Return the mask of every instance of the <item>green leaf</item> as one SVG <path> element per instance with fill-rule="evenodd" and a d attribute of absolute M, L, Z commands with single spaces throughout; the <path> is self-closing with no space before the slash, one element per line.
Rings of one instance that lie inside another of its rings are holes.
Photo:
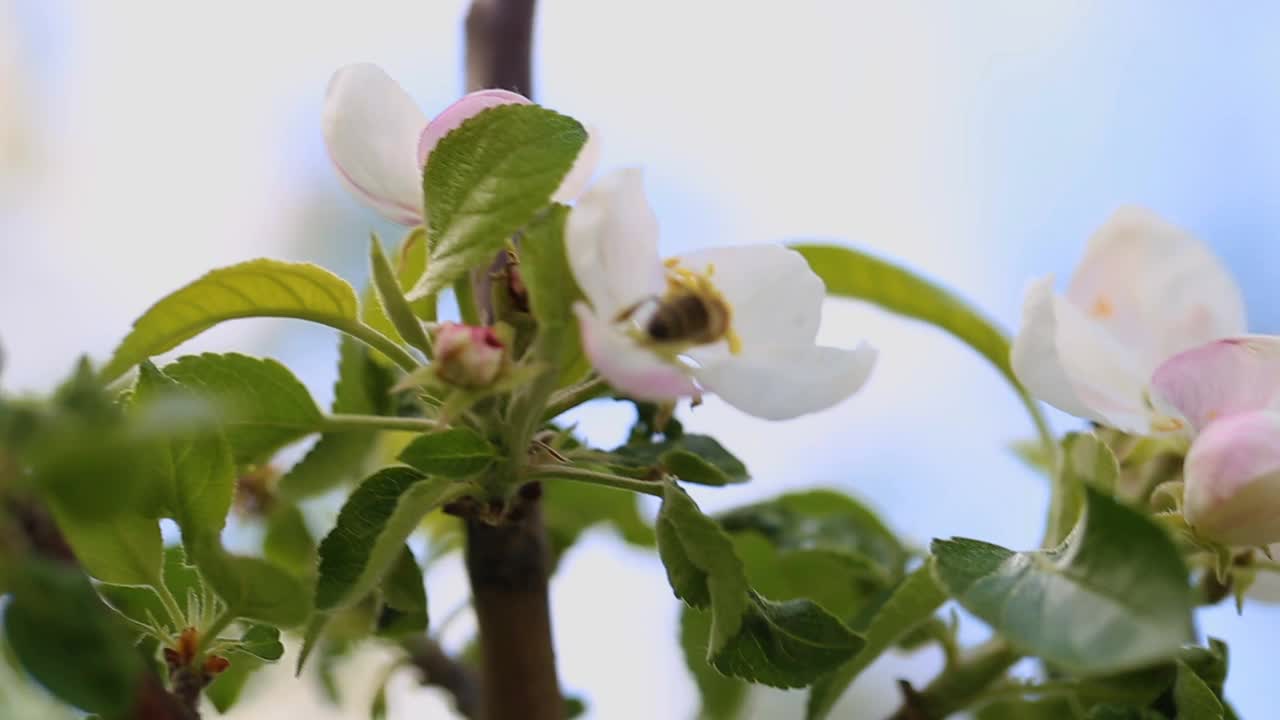
<path fill-rule="evenodd" d="M 718 518 L 722 526 L 730 532 L 756 531 L 781 550 L 817 549 L 856 554 L 869 559 L 882 567 L 890 584 L 901 576 L 909 555 L 897 538 L 872 510 L 844 494 L 827 490 L 814 490 L 783 495 L 775 499 L 750 505 L 722 514 Z"/>
<path fill-rule="evenodd" d="M 224 321 L 252 317 L 285 317 L 313 321 L 346 330 L 357 322 L 357 300 L 353 289 L 339 277 L 316 265 L 259 259 L 215 270 L 160 300 L 135 321 L 132 330 L 117 348 L 100 375 L 106 382 L 115 379 L 146 358 L 172 349 L 187 340 Z"/>
<path fill-rule="evenodd" d="M 856 655 L 829 675 L 817 681 L 810 692 L 806 715 L 807 720 L 818 720 L 827 716 L 845 691 L 871 663 L 913 629 L 929 619 L 948 597 L 933 576 L 932 562 L 928 562 L 905 578 L 871 616 L 861 628 L 866 644 Z"/>
<path fill-rule="evenodd" d="M 427 474 L 445 477 L 465 477 L 479 473 L 496 459 L 497 451 L 486 439 L 468 428 L 458 427 L 419 436 L 398 455 L 399 460 Z"/>
<path fill-rule="evenodd" d="M 1113 494 L 1120 472 L 1119 463 L 1109 447 L 1096 436 L 1090 433 L 1070 433 L 1062 441 L 1062 459 L 1059 481 L 1054 487 L 1055 492 L 1064 493 L 1064 497 L 1053 505 L 1059 514 L 1050 520 L 1052 527 L 1049 540 L 1051 544 L 1060 542 L 1074 525 L 1078 519 L 1084 503 L 1084 487 L 1089 486 L 1109 495 Z"/>
<path fill-rule="evenodd" d="M 1177 677 L 1174 687 L 1174 699 L 1177 710 L 1177 720 L 1224 720 L 1225 713 L 1223 705 L 1209 685 L 1184 662 L 1177 661 Z"/>
<path fill-rule="evenodd" d="M 196 356 L 185 356 L 164 368 L 164 374 L 215 403 L 237 463 L 248 464 L 263 461 L 280 448 L 322 429 L 324 418 L 305 387 L 286 367 L 271 359 L 258 359 L 235 353 L 219 354 L 207 353 Z"/>
<path fill-rule="evenodd" d="M 366 475 L 370 458 L 378 437 L 377 431 L 347 431 L 324 433 L 309 452 L 282 477 L 278 486 L 278 492 L 282 498 L 298 500 L 317 495 L 343 484 L 354 483 Z M 373 359 L 374 352 L 348 335 L 341 335 L 339 347 L 338 377 L 334 389 L 332 412 L 371 415 L 390 414 L 392 402 L 391 389 L 394 379 L 391 373 Z"/>
<path fill-rule="evenodd" d="M 425 632 L 429 623 L 426 592 L 421 567 L 408 547 L 404 546 L 397 558 L 383 579 L 381 586 L 383 603 L 377 622 L 376 632 L 381 636 L 396 638 Z"/>
<path fill-rule="evenodd" d="M 744 482 L 749 479 L 749 474 L 744 464 L 717 441 L 709 436 L 693 434 L 681 434 L 674 437 L 669 436 L 660 442 L 634 441 L 614 449 L 613 454 L 622 464 L 633 467 L 652 467 L 677 477 L 682 481 L 699 484 L 716 486 Z"/>
<path fill-rule="evenodd" d="M 184 542 L 189 545 L 206 537 L 216 538 L 222 529 L 234 498 L 236 471 L 230 447 L 223 434 L 216 431 L 192 431 L 157 443 L 146 454 L 148 465 L 147 475 L 156 489 L 158 507 L 144 509 L 173 517 L 182 530 Z M 134 394 L 135 407 L 141 410 L 152 404 L 165 402 L 167 398 L 189 394 L 189 390 L 147 361 L 141 367 Z"/>
<path fill-rule="evenodd" d="M 310 610 L 306 587 L 301 580 L 284 570 L 260 558 L 231 555 L 214 541 L 201 543 L 195 548 L 193 557 L 203 577 L 223 601 L 234 616 L 282 627 L 293 627 L 306 621 Z"/>
<path fill-rule="evenodd" d="M 1182 644 L 1193 641 L 1192 620 L 1193 594 L 1188 584 L 1187 570 L 1173 541 L 1150 518 L 1086 486 L 1086 503 L 1081 522 L 1061 546 L 1053 550 L 1018 553 L 980 541 L 961 539 L 933 542 L 939 579 L 964 607 L 993 626 L 1007 641 L 1055 665 L 1081 675 L 1094 675 L 1138 668 L 1173 658 Z"/>
<path fill-rule="evenodd" d="M 1092 707 L 1086 716 L 1086 720 L 1168 720 L 1162 713 L 1151 709 L 1109 704 L 1107 705 L 1099 705 Z"/>
<path fill-rule="evenodd" d="M 158 522 L 155 517 L 145 517 L 140 513 L 128 511 L 110 517 L 82 520 L 52 505 L 59 528 L 81 564 L 90 575 L 104 582 L 122 585 L 159 585 L 163 560 L 163 544 Z"/>
<path fill-rule="evenodd" d="M 895 264 L 852 248 L 835 246 L 798 244 L 791 247 L 803 255 L 815 273 L 824 281 L 828 294 L 870 302 L 888 311 L 928 323 L 956 337 L 986 358 L 1005 378 L 1016 391 L 1040 431 L 1042 445 L 1052 441 L 1038 406 L 1017 380 L 1011 367 L 1009 342 L 1005 335 L 994 323 L 953 293 Z"/>
<path fill-rule="evenodd" d="M 739 632 L 749 607 L 747 578 L 742 562 L 735 553 L 733 542 L 714 520 L 704 515 L 690 497 L 674 483 L 667 483 L 657 521 L 657 537 L 659 553 L 675 595 L 691 606 L 700 609 L 711 609 L 712 619 L 708 657 L 713 659 Z"/>
<path fill-rule="evenodd" d="M 700 692 L 701 706 L 698 718 L 702 720 L 732 720 L 738 717 L 748 694 L 748 685 L 742 680 L 724 675 L 712 667 L 705 656 L 711 625 L 711 617 L 709 613 L 685 606 L 681 615 L 680 630 L 680 642 L 686 663 Z"/>
<path fill-rule="evenodd" d="M 73 567 L 34 560 L 23 564 L 13 580 L 12 600 L 4 610 L 4 628 L 7 641 L 24 669 L 56 697 L 81 709 L 100 713 L 107 717 L 124 717 L 133 703 L 138 682 L 142 679 L 145 667 L 123 626 L 107 612 L 85 576 Z"/>
<path fill-rule="evenodd" d="M 425 271 L 428 248 L 425 228 L 420 226 L 411 230 L 402 242 L 396 257 L 396 277 L 402 294 L 414 286 Z M 361 317 L 365 323 L 398 343 L 403 344 L 403 340 L 378 301 L 376 289 L 371 284 L 363 296 L 361 306 Z M 430 322 L 436 321 L 436 304 L 434 296 L 410 303 L 410 307 L 420 320 Z M 373 355 L 380 365 L 391 362 L 375 351 Z"/>
<path fill-rule="evenodd" d="M 276 662 L 283 656 L 284 647 L 280 639 L 280 629 L 271 626 L 254 624 L 248 627 L 242 636 L 237 646 L 238 650 L 266 662 Z"/>
<path fill-rule="evenodd" d="M 412 309 L 401 288 L 397 277 L 385 255 L 377 236 L 371 236 L 370 253 L 371 274 L 376 293 L 384 312 L 400 337 L 429 356 L 431 352 L 431 344 L 421 322 Z"/>
<path fill-rule="evenodd" d="M 709 658 L 712 666 L 723 673 L 758 683 L 783 688 L 806 687 L 844 663 L 864 646 L 864 641 L 836 618 L 811 601 L 802 599 L 776 603 L 763 598 L 753 592 L 739 632 Z"/>
<path fill-rule="evenodd" d="M 558 203 L 537 219 L 524 233 L 519 252 L 519 271 L 528 293 L 531 312 L 537 320 L 540 333 L 551 332 L 560 337 L 558 366 L 561 370 L 558 385 L 564 386 L 581 378 L 587 368 L 578 325 L 572 313 L 572 304 L 583 297 L 568 263 L 564 238 L 564 227 L 570 209 Z"/>
<path fill-rule="evenodd" d="M 341 510 L 335 527 L 322 541 L 319 548 L 319 575 L 316 588 L 315 607 L 322 611 L 336 610 L 359 601 L 375 587 L 396 560 L 406 540 L 427 512 L 472 490 L 468 485 L 428 478 L 411 467 L 390 467 L 373 474 L 353 492 Z"/>
<path fill-rule="evenodd" d="M 615 529 L 625 542 L 642 547 L 652 547 L 656 541 L 653 529 L 641 514 L 638 494 L 585 483 L 560 482 L 544 484 L 542 501 L 544 522 L 554 557 L 558 559 L 575 542 L 582 532 L 595 525 L 604 523 Z"/>
<path fill-rule="evenodd" d="M 266 522 L 266 528 L 263 543 L 263 554 L 266 559 L 300 577 L 307 577 L 314 574 L 316 565 L 316 543 L 306 525 L 304 516 L 296 505 L 281 504 L 272 510 Z"/>
<path fill-rule="evenodd" d="M 148 587 L 101 584 L 98 588 L 99 593 L 110 607 L 125 617 L 143 625 L 150 625 L 152 618 L 165 624 L 168 620 L 168 614 L 154 590 Z M 195 568 L 187 564 L 185 553 L 181 546 L 165 548 L 162 581 L 174 598 L 185 599 L 193 592 L 198 598 L 203 592 L 205 586 Z M 182 628 L 169 628 L 176 632 Z"/>
<path fill-rule="evenodd" d="M 249 679 L 264 663 L 249 656 L 241 655 L 233 660 L 230 666 L 216 677 L 204 692 L 219 713 L 226 713 L 238 702 Z"/>
<path fill-rule="evenodd" d="M 862 555 L 823 549 L 781 549 L 773 545 L 763 536 L 754 532 L 732 533 L 736 551 L 745 566 L 749 583 L 753 589 L 775 601 L 804 598 L 814 602 L 843 621 L 849 622 L 858 616 L 894 583 L 895 579 L 884 569 Z"/>
<path fill-rule="evenodd" d="M 432 151 L 424 173 L 424 189 L 431 247 L 425 275 L 409 294 L 411 300 L 427 297 L 450 285 L 471 268 L 489 261 L 502 245 L 551 202 L 551 197 L 571 168 L 588 136 L 578 121 L 534 105 L 507 105 L 481 112 L 444 137 Z"/>

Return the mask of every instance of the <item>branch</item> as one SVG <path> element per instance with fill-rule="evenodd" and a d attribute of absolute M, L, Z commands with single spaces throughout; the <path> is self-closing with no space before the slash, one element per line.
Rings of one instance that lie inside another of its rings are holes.
<path fill-rule="evenodd" d="M 479 682 L 471 668 L 467 667 L 445 653 L 438 643 L 424 635 L 420 635 L 405 641 L 404 646 L 409 653 L 411 662 L 421 672 L 421 681 L 422 685 L 439 687 L 452 695 L 457 712 L 469 720 L 479 719 L 480 691 Z"/>
<path fill-rule="evenodd" d="M 474 0 L 466 19 L 466 74 L 468 91 L 490 88 L 508 89 L 532 98 L 532 34 L 536 0 Z"/>

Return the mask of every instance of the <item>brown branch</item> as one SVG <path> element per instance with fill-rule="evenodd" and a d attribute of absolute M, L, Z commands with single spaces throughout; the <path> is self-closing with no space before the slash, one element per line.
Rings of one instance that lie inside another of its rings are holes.
<path fill-rule="evenodd" d="M 483 690 L 480 719 L 485 720 L 563 720 L 564 706 L 556 670 L 547 587 L 551 559 L 536 484 L 525 487 L 514 510 L 497 526 L 475 517 L 467 519 L 467 568 L 473 590 L 473 602 L 479 627 L 482 663 L 481 684 Z"/>
<path fill-rule="evenodd" d="M 424 634 L 407 640 L 403 644 L 409 654 L 411 663 L 421 672 L 421 683 L 426 686 L 434 686 L 443 689 L 453 697 L 456 711 L 469 720 L 477 720 L 479 716 L 480 694 L 479 682 L 471 668 L 467 667 L 448 655 L 438 643 Z"/>
<path fill-rule="evenodd" d="M 532 98 L 532 39 L 536 0 L 474 0 L 466 18 L 466 74 L 468 91 L 490 88 L 511 90 Z"/>

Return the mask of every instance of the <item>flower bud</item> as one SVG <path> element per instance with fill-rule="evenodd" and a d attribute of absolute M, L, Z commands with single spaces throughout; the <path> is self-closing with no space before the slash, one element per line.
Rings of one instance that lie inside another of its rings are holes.
<path fill-rule="evenodd" d="M 437 378 L 448 384 L 465 388 L 481 388 L 492 384 L 502 371 L 505 360 L 506 348 L 491 327 L 470 326 L 454 323 L 442 323 L 436 331 L 434 341 L 435 360 L 434 365 Z"/>
<path fill-rule="evenodd" d="M 1233 546 L 1261 546 L 1280 541 L 1280 414 L 1268 411 L 1257 411 L 1227 416 L 1210 423 L 1192 445 L 1184 467 L 1185 482 L 1184 515 L 1199 534 L 1210 540 Z"/>

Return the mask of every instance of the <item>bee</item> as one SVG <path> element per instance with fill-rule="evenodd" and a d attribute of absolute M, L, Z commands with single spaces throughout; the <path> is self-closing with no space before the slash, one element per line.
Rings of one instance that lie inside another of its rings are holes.
<path fill-rule="evenodd" d="M 698 345 L 709 344 L 720 340 L 731 334 L 731 309 L 719 296 L 686 291 L 669 292 L 666 296 L 647 298 L 623 310 L 615 320 L 620 322 L 631 319 L 639 309 L 650 303 L 653 311 L 641 322 L 640 327 L 648 338 L 658 343 L 686 343 Z"/>

